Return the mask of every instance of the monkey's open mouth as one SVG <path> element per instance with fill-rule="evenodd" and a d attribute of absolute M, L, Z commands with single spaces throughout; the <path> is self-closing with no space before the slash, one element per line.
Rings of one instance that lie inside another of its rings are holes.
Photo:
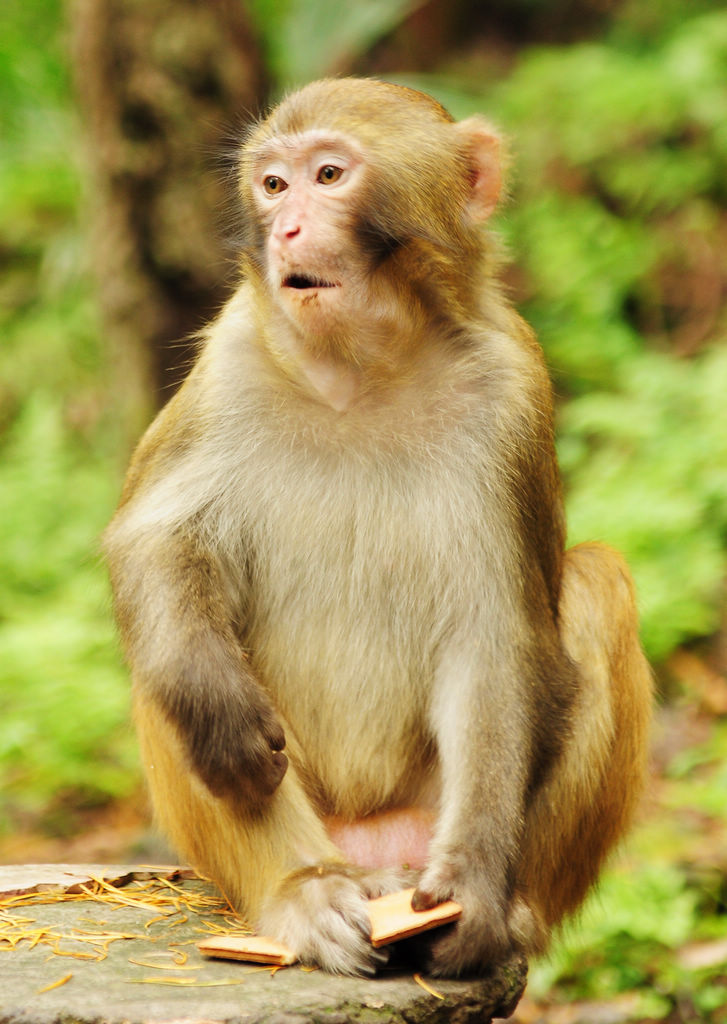
<path fill-rule="evenodd" d="M 316 278 L 301 274 L 292 274 L 283 279 L 283 287 L 293 288 L 299 290 L 318 288 L 331 288 L 337 286 L 336 282 L 329 282 Z"/>

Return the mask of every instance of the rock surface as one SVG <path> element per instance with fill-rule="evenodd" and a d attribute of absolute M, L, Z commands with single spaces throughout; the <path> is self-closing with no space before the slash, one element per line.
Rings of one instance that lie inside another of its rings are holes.
<path fill-rule="evenodd" d="M 0 869 L 0 936 L 0 1024 L 185 1024 L 345 1024 L 349 1022 L 400 1022 L 408 1024 L 475 1024 L 512 1011 L 524 988 L 527 968 L 523 960 L 515 960 L 489 977 L 468 980 L 417 979 L 413 969 L 383 971 L 374 979 L 340 978 L 294 966 L 274 971 L 231 961 L 205 959 L 197 949 L 197 941 L 217 930 L 234 928 L 213 885 L 163 869 L 151 872 L 123 866 L 46 865 Z M 85 878 L 124 881 L 119 894 L 95 882 L 96 897 L 73 896 Z"/>

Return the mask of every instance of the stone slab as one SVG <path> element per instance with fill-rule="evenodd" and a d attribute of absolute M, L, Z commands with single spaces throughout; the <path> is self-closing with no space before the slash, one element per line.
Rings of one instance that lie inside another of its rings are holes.
<path fill-rule="evenodd" d="M 195 944 L 224 920 L 213 910 L 191 911 L 160 918 L 151 901 L 147 908 L 82 898 L 66 902 L 36 902 L 50 897 L 31 887 L 43 883 L 63 886 L 65 880 L 77 886 L 79 877 L 133 879 L 137 868 L 121 866 L 55 865 L 19 870 L 0 868 L 0 891 L 22 891 L 36 895 L 0 900 L 0 1024 L 257 1024 L 332 1024 L 390 1022 L 397 1024 L 469 1024 L 490 1021 L 494 1010 L 513 1009 L 525 985 L 526 966 L 517 960 L 490 977 L 471 980 L 421 979 L 440 995 L 434 995 L 417 982 L 413 970 L 384 970 L 374 979 L 340 978 L 295 966 L 274 970 L 203 957 Z M 188 878 L 175 881 L 182 889 L 214 897 L 217 892 L 211 884 Z M 26 935 L 11 948 L 6 936 Z M 125 936 L 100 942 L 99 936 Z M 106 958 L 95 959 L 106 948 Z"/>

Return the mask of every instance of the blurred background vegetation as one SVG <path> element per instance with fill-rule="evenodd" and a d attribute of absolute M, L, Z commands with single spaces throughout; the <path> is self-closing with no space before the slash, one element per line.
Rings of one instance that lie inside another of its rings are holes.
<path fill-rule="evenodd" d="M 660 688 L 652 782 L 640 827 L 579 921 L 548 961 L 537 966 L 519 1019 L 727 1021 L 727 626 L 725 591 L 727 532 L 727 13 L 721 0 L 363 0 L 344 8 L 337 0 L 144 0 L 3 0 L 0 17 L 0 860 L 115 856 L 139 834 L 145 811 L 136 752 L 128 718 L 128 684 L 115 639 L 97 540 L 113 509 L 132 443 L 189 365 L 189 335 L 219 306 L 234 279 L 236 219 L 232 179 L 235 140 L 245 120 L 290 86 L 327 73 L 377 74 L 430 90 L 458 117 L 482 110 L 512 138 L 511 196 L 497 220 L 511 260 L 504 274 L 514 300 L 540 333 L 558 395 L 559 449 L 566 487 L 571 541 L 598 537 L 624 550 L 637 579 L 644 639 Z"/>

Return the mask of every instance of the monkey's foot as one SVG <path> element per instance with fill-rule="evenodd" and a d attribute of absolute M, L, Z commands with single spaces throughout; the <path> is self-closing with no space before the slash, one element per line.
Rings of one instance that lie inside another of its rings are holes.
<path fill-rule="evenodd" d="M 426 909 L 452 898 L 463 907 L 462 916 L 453 926 L 432 937 L 427 943 L 428 952 L 425 958 L 427 972 L 435 976 L 454 977 L 469 974 L 481 974 L 510 959 L 517 951 L 517 940 L 510 930 L 504 903 L 490 885 L 484 873 L 473 870 L 471 865 L 462 866 L 453 858 L 438 867 L 430 867 L 424 874 L 412 898 L 412 906 L 417 910 Z"/>
<path fill-rule="evenodd" d="M 370 927 L 367 900 L 400 889 L 411 883 L 411 874 L 393 869 L 367 871 L 341 863 L 328 862 L 291 873 L 282 883 L 277 894 L 268 901 L 260 916 L 259 931 L 283 943 L 304 963 L 320 966 L 331 973 L 349 975 L 372 975 L 388 961 L 388 949 L 374 949 L 370 940 Z"/>

